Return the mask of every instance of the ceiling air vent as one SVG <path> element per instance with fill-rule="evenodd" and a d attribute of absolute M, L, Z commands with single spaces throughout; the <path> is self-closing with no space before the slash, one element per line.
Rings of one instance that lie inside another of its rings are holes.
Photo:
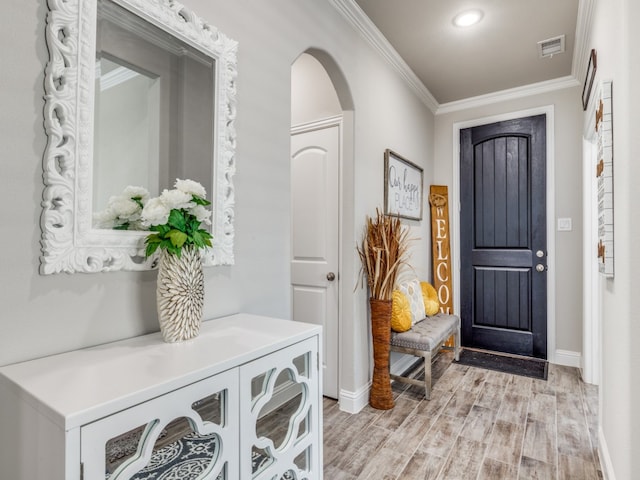
<path fill-rule="evenodd" d="M 557 54 L 565 52 L 565 35 L 560 35 L 552 38 L 537 42 L 538 47 L 538 51 L 540 58 L 551 57 Z"/>

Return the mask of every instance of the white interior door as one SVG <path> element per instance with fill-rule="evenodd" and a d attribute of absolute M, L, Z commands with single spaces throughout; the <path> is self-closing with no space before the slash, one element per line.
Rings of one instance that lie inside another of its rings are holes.
<path fill-rule="evenodd" d="M 323 325 L 323 396 L 338 398 L 338 364 L 339 274 L 338 270 L 339 252 L 339 180 L 340 126 L 335 123 L 328 126 L 293 130 L 291 139 L 292 217 L 292 239 L 291 272 L 293 312 L 293 320 Z"/>

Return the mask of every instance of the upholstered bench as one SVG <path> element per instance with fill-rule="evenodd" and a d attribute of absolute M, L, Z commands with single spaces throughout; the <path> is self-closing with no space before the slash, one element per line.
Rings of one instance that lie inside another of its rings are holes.
<path fill-rule="evenodd" d="M 394 380 L 419 386 L 424 386 L 426 399 L 430 399 L 431 391 L 431 364 L 432 360 L 441 348 L 450 348 L 442 346 L 450 336 L 454 336 L 454 345 L 453 349 L 456 361 L 459 359 L 460 341 L 460 320 L 458 316 L 439 313 L 435 316 L 429 317 L 415 324 L 408 330 L 404 332 L 391 332 L 390 350 L 424 358 L 424 382 L 404 376 L 392 374 L 390 376 Z"/>

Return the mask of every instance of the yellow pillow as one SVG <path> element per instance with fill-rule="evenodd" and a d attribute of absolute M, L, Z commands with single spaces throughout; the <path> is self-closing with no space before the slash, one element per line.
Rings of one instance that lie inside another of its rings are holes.
<path fill-rule="evenodd" d="M 399 290 L 394 290 L 392 296 L 391 329 L 397 332 L 403 332 L 409 330 L 411 327 L 411 311 L 409 299 Z"/>
<path fill-rule="evenodd" d="M 437 293 L 434 287 L 430 283 L 426 282 L 420 282 L 421 287 L 422 291 L 424 304 L 425 308 L 425 312 L 427 316 L 432 316 L 437 314 L 439 310 L 440 306 Z"/>

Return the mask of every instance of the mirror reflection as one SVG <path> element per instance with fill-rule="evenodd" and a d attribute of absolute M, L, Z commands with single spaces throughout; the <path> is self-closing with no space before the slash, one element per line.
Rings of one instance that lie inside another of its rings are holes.
<path fill-rule="evenodd" d="M 127 185 L 147 185 L 151 196 L 157 196 L 159 187 L 160 99 L 160 84 L 159 77 L 137 71 L 120 63 L 118 59 L 111 60 L 105 55 L 96 63 L 94 158 L 93 171 L 94 180 L 93 199 L 95 210 L 104 210 L 110 197 Z"/>
<path fill-rule="evenodd" d="M 139 186 L 148 190 L 151 197 L 159 195 L 163 189 L 170 188 L 174 178 L 197 178 L 207 191 L 212 191 L 213 170 L 214 96 L 215 60 L 181 40 L 108 0 L 99 0 L 97 6 L 95 95 L 94 104 L 93 194 L 94 228 L 117 228 L 118 224 L 111 224 L 104 212 L 111 197 L 120 194 L 127 186 Z"/>
<path fill-rule="evenodd" d="M 203 252 L 203 265 L 230 265 L 234 263 L 234 202 L 236 90 L 238 44 L 186 6 L 173 0 L 47 0 L 46 38 L 49 56 L 44 71 L 45 102 L 43 119 L 47 140 L 43 161 L 43 176 L 40 271 L 44 274 L 130 270 L 136 271 L 154 268 L 155 260 L 141 255 L 146 232 L 138 231 L 143 225 L 134 220 L 114 226 L 114 217 L 99 214 L 111 211 L 109 201 L 124 192 L 146 192 L 155 199 L 177 179 L 191 179 L 202 185 L 212 201 L 213 218 L 210 232 L 214 239 L 212 246 Z M 103 225 L 104 218 L 112 221 Z"/>

